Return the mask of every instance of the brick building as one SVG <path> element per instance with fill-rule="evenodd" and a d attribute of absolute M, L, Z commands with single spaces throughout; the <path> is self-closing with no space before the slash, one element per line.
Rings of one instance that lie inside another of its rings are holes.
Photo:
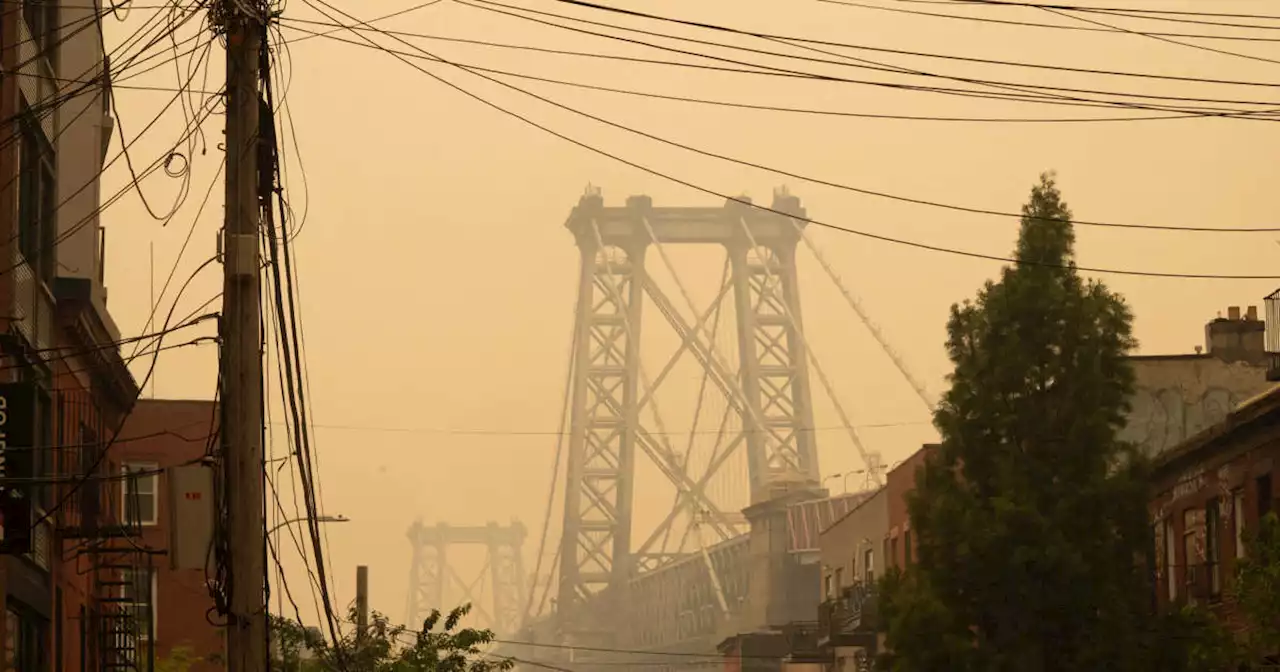
<path fill-rule="evenodd" d="M 909 515 L 906 499 L 908 493 L 914 490 L 917 470 L 924 465 L 925 461 L 936 449 L 936 445 L 925 445 L 889 471 L 886 478 L 888 521 L 888 531 L 884 539 L 884 554 L 887 566 L 894 567 L 909 564 L 914 556 L 915 545 L 912 539 Z"/>
<path fill-rule="evenodd" d="M 168 549 L 175 522 L 170 505 L 170 487 L 165 470 L 172 467 L 197 462 L 209 452 L 217 424 L 217 406 L 213 401 L 140 399 L 126 420 L 115 456 L 124 470 L 147 475 L 126 482 L 121 504 L 131 511 L 136 510 L 143 542 L 147 547 Z M 201 569 L 171 569 L 163 558 L 151 567 L 145 581 L 151 587 L 154 620 L 153 641 L 157 659 L 163 660 L 184 649 L 189 658 L 195 660 L 190 672 L 211 672 L 225 668 L 225 631 L 217 625 L 205 571 Z"/>
<path fill-rule="evenodd" d="M 148 669 L 151 607 L 139 570 L 160 561 L 163 547 L 149 547 L 126 517 L 120 463 L 115 454 L 123 443 L 118 434 L 140 391 L 119 351 L 120 332 L 107 309 L 104 231 L 99 221 L 100 178 L 113 130 L 106 63 L 98 28 L 102 3 L 27 0 L 0 4 L 0 117 L 10 122 L 0 126 L 0 392 L 4 441 L 0 446 L 0 522 L 4 536 L 0 540 L 0 624 L 5 668 L 17 672 L 82 671 Z"/>
<path fill-rule="evenodd" d="M 1234 609 L 1229 593 L 1237 562 L 1245 551 L 1244 533 L 1262 517 L 1276 508 L 1276 494 L 1273 488 L 1280 461 L 1280 387 L 1241 404 L 1223 421 L 1204 430 L 1160 456 L 1153 475 L 1151 510 L 1156 546 L 1156 574 L 1157 598 L 1162 606 L 1203 603 L 1237 629 L 1245 626 Z"/>
<path fill-rule="evenodd" d="M 823 600 L 819 607 L 819 631 L 817 644 L 824 658 L 832 664 L 832 670 L 852 672 L 864 668 L 874 658 L 884 639 L 876 632 L 875 583 L 883 571 L 882 541 L 888 533 L 888 489 L 881 487 L 857 506 L 824 530 L 819 541 L 823 580 L 822 590 Z"/>

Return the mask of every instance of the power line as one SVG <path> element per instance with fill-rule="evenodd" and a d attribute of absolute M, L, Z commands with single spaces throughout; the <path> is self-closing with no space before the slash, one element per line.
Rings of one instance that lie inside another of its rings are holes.
<path fill-rule="evenodd" d="M 1127 118 L 1103 118 L 1099 121 L 1127 121 L 1216 117 L 1275 123 L 1280 119 L 1259 116 L 1259 112 L 1148 105 L 1112 101 L 1066 100 L 1037 93 L 1031 98 L 963 89 L 936 87 L 770 71 L 735 68 L 696 63 L 651 59 L 522 45 L 516 45 L 405 32 L 369 29 L 393 38 L 402 35 L 426 39 L 483 45 L 491 47 L 579 57 L 741 74 L 792 78 L 816 81 L 832 81 L 908 91 L 939 93 L 961 97 L 1091 108 L 1123 108 L 1173 113 L 1166 116 L 1151 116 Z M 450 62 L 474 70 L 545 82 L 624 93 L 630 92 L 472 65 L 456 60 Z M 997 122 L 1007 120 L 1003 118 L 930 117 L 926 116 L 868 115 L 873 117 L 947 121 L 970 121 Z M 414 59 L 445 62 L 436 57 L 410 53 L 374 44 L 373 49 Z M 370 48 L 369 43 L 362 43 L 310 31 L 293 26 L 284 26 L 312 37 L 324 36 L 339 42 Z M 513 14 L 517 18 L 573 30 L 558 24 Z M 1068 121 L 1091 121 L 1095 119 L 1045 119 L 1049 122 Z M 508 14 L 502 10 L 472 6 L 476 9 Z M 789 111 L 796 108 L 781 108 L 777 111 Z M 769 109 L 763 106 L 753 106 L 759 109 Z M 1021 121 L 1015 118 L 1008 121 Z"/>
<path fill-rule="evenodd" d="M 471 69 L 492 74 L 588 90 L 660 100 L 749 110 L 851 118 L 933 122 L 979 123 L 1088 123 L 1180 120 L 1219 116 L 1199 113 L 1113 117 L 1038 118 L 1034 117 L 955 117 L 920 115 L 903 115 L 817 109 L 757 104 L 673 95 L 603 86 L 486 67 L 455 60 L 456 64 Z M 383 31 L 387 34 L 434 40 L 473 44 L 491 47 L 544 51 L 540 48 L 398 31 Z M 284 28 L 301 32 L 309 36 L 323 36 L 327 39 L 364 48 L 370 48 L 368 44 L 285 24 Z M 437 62 L 441 61 L 418 54 L 387 48 L 386 51 L 410 58 Z M 565 52 L 561 50 L 544 50 L 552 53 L 591 56 L 578 52 Z M 1271 119 L 1259 119 L 1265 121 L 1276 121 Z"/>
<path fill-rule="evenodd" d="M 1125 30 L 1070 25 L 1054 24 L 985 17 L 921 11 L 897 7 L 886 7 L 848 0 L 815 0 L 820 3 L 908 15 L 1002 25 L 1085 32 L 1124 34 Z M 1216 35 L 1193 33 L 1159 32 L 1145 31 L 1147 35 L 1178 38 L 1270 43 L 1280 42 L 1280 38 L 1230 35 Z M 940 4 L 956 5 L 952 1 Z M 897 0 L 903 3 L 910 0 Z"/>
<path fill-rule="evenodd" d="M 343 431 L 361 431 L 393 433 L 451 435 L 460 436 L 472 435 L 479 436 L 517 436 L 548 437 L 571 436 L 573 431 L 537 430 L 512 430 L 469 428 L 440 428 L 312 423 L 313 428 Z M 861 424 L 853 426 L 856 429 L 884 429 L 926 425 L 931 424 L 930 420 L 909 421 Z M 700 435 L 718 434 L 720 430 L 671 430 L 664 432 L 645 432 L 650 435 L 687 436 L 691 434 Z M 795 427 L 796 432 L 846 431 L 847 427 L 841 426 Z M 748 433 L 769 431 L 764 429 L 743 428 L 734 432 Z"/>
<path fill-rule="evenodd" d="M 1280 15 L 1250 14 L 1140 8 L 1095 7 L 1064 4 L 1051 4 L 1027 2 L 1012 0 L 897 0 L 901 2 L 915 2 L 921 4 L 964 4 L 990 6 L 1045 8 L 1072 11 L 1110 13 L 1118 12 L 1151 15 L 1155 19 L 1162 15 L 1253 19 L 1280 21 Z"/>
<path fill-rule="evenodd" d="M 737 29 L 721 25 L 689 21 L 575 0 L 555 0 L 564 3 L 660 21 L 742 36 L 781 41 L 785 43 L 798 43 L 916 57 L 967 62 L 980 64 L 1075 73 L 1181 82 L 1269 88 L 1280 88 L 1280 83 L 1171 75 L 1153 73 L 1087 68 L 1053 64 L 1031 63 L 881 47 L 861 44 L 782 35 Z M 849 66 L 849 63 L 841 63 L 706 41 L 581 19 L 574 17 L 520 7 L 490 0 L 474 0 L 481 3 L 564 19 L 580 21 L 627 31 L 727 48 L 745 50 L 760 54 L 829 64 Z M 1274 105 L 1275 100 L 1257 104 Z"/>
<path fill-rule="evenodd" d="M 114 196 L 105 203 L 100 205 L 74 225 L 67 230 L 59 233 L 53 242 L 54 247 L 62 243 L 86 225 L 93 221 L 93 219 L 132 187 L 132 185 Z M 125 144 L 121 154 L 118 154 L 98 170 L 94 178 L 90 180 L 54 206 L 52 212 L 56 212 L 93 184 L 100 178 L 107 168 L 114 164 L 133 142 Z M 111 73 L 105 68 L 103 74 L 92 79 L 85 86 L 68 93 L 61 100 L 55 99 L 47 104 L 49 115 L 62 104 L 82 94 L 90 86 L 101 83 L 97 80 L 107 78 Z M 41 149 L 42 155 L 52 150 L 57 139 L 78 119 L 94 106 L 85 105 L 71 120 L 64 119 L 59 128 L 52 138 L 48 138 L 47 146 Z M 27 173 L 36 167 L 23 167 L 0 188 L 7 187 Z M 163 116 L 164 111 L 176 101 L 176 96 L 147 126 L 135 141 L 139 139 L 148 130 Z M 32 108 L 28 106 L 27 111 L 13 115 L 12 120 L 30 120 Z M 21 139 L 21 134 L 13 134 L 11 137 L 0 143 L 0 149 L 12 143 L 17 142 Z M 10 272 L 19 266 L 21 262 L 0 270 L 0 275 Z M 45 250 L 46 245 L 42 244 L 34 250 L 29 251 L 37 256 Z M 158 162 L 143 173 L 148 174 L 160 168 L 162 164 Z M 10 245 L 17 240 L 21 232 L 11 235 L 9 241 Z M 143 52 L 128 60 L 124 67 L 126 68 L 138 58 Z M 145 27 L 135 31 L 134 36 L 142 35 Z M 176 26 L 171 26 L 171 30 L 176 30 Z"/>
<path fill-rule="evenodd" d="M 1023 215 L 1018 213 L 951 204 L 942 202 L 894 194 L 836 182 L 780 169 L 722 154 L 700 149 L 626 126 L 576 109 L 502 81 L 477 73 L 471 73 L 561 109 L 583 116 L 597 122 L 675 147 L 720 160 L 762 170 L 812 183 L 870 196 L 907 203 L 967 213 L 1021 219 Z M 1183 227 L 1163 225 L 1120 223 L 1086 220 L 1072 221 L 1075 225 L 1112 228 L 1191 232 L 1236 233 L 1272 233 L 1280 231 L 1280 227 Z"/>
<path fill-rule="evenodd" d="M 1176 40 L 1166 37 L 1154 35 L 1083 17 L 1046 7 L 1043 11 L 1069 19 L 1094 25 L 1104 27 L 1174 45 L 1212 53 L 1250 60 L 1274 64 L 1280 64 L 1279 60 L 1232 51 Z"/>
<path fill-rule="evenodd" d="M 1233 85 L 1274 87 L 1280 85 L 1264 83 L 1102 70 L 1053 65 L 1024 63 L 901 50 L 748 31 L 716 24 L 680 19 L 579 0 L 554 0 L 562 3 L 611 13 L 742 36 L 773 40 L 940 59 L 957 60 L 985 64 L 1094 74 Z M 1142 98 L 1188 102 L 1267 106 L 1279 106 L 1280 101 L 1258 101 L 1147 94 L 1005 82 L 940 74 L 879 64 L 874 67 L 761 50 L 654 32 L 505 4 L 491 0 L 474 0 L 479 3 L 607 27 L 625 31 L 761 54 L 841 66 L 918 75 L 984 85 L 1011 86 L 1071 93 Z M 585 31 L 598 36 L 627 41 L 633 40 Z M 653 48 L 668 49 L 659 45 L 633 41 Z M 566 30 L 579 30 L 553 23 Z M 694 54 L 702 57 L 717 58 L 703 54 Z M 782 68 L 781 72 L 797 72 Z"/>
<path fill-rule="evenodd" d="M 1139 109 L 1166 112 L 1199 112 L 1209 116 L 1220 116 L 1245 119 L 1261 119 L 1258 115 L 1272 114 L 1278 110 L 1242 110 L 1234 108 L 1199 106 L 1191 107 L 1099 99 L 1027 90 L 1036 89 L 1092 93 L 1088 90 L 1016 84 L 946 75 L 882 64 L 864 59 L 845 56 L 850 59 L 874 65 L 855 66 L 873 70 L 948 80 L 994 88 L 1007 89 L 1013 93 L 982 91 L 949 87 L 905 84 L 818 74 L 800 70 L 764 65 L 676 48 L 636 39 L 569 26 L 497 8 L 498 3 L 481 0 L 486 5 L 476 5 L 459 0 L 459 4 L 573 32 L 684 55 L 754 68 L 746 70 L 701 64 L 656 62 L 661 64 L 746 74 L 848 84 L 967 97 L 1055 105 Z M 548 14 L 569 20 L 612 27 L 619 30 L 638 32 L 633 29 L 540 11 L 517 8 L 521 11 L 537 14 Z M 1154 99 L 1179 100 L 1181 97 L 1132 94 L 1118 92 L 1096 91 L 1100 95 L 1120 96 L 1129 95 Z M 646 59 L 591 54 L 592 57 L 642 62 Z M 1240 104 L 1273 105 L 1265 102 L 1245 101 Z M 687 38 L 667 35 L 669 39 L 679 40 Z M 725 48 L 742 49 L 731 45 L 721 45 Z"/>
<path fill-rule="evenodd" d="M 579 147 L 687 188 L 762 211 L 869 239 L 925 250 L 978 259 L 1018 265 L 1058 268 L 1068 268 L 1059 265 L 967 251 L 883 235 L 786 213 L 717 191 L 658 170 L 596 147 L 541 124 L 524 115 L 507 109 L 419 66 L 406 58 L 396 56 L 399 60 L 453 89 L 493 109 Z M 1279 280 L 1280 276 L 1270 275 L 1241 275 L 1178 273 L 1076 266 L 1072 264 L 1071 269 L 1078 271 L 1106 274 L 1162 278 L 1241 280 Z M 423 50 L 430 56 L 473 75 L 512 89 L 561 108 L 643 136 L 681 147 L 685 146 L 590 115 L 507 83 L 457 65 Z M 366 38 L 376 49 L 382 46 Z M 422 48 L 406 43 L 418 50 Z M 356 35 L 364 36 L 351 28 Z"/>

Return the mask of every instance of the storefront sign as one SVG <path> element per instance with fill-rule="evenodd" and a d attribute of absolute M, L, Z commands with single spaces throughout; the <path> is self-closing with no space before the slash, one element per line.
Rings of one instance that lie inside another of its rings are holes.
<path fill-rule="evenodd" d="M 0 539 L 0 554 L 18 554 L 31 552 L 31 504 L 25 487 L 15 487 L 13 479 L 27 479 L 33 476 L 30 466 L 34 463 L 35 433 L 35 405 L 34 386 L 29 383 L 0 383 L 0 512 L 3 535 Z"/>

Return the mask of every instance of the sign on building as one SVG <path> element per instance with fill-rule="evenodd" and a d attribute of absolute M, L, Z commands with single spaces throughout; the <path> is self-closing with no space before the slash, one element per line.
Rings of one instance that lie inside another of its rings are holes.
<path fill-rule="evenodd" d="M 22 479 L 30 479 L 33 475 L 31 467 L 34 462 L 36 442 L 35 422 L 36 416 L 34 386 L 29 383 L 0 383 L 0 532 L 0 554 L 23 554 L 32 551 L 32 510 L 28 487 L 20 485 Z"/>

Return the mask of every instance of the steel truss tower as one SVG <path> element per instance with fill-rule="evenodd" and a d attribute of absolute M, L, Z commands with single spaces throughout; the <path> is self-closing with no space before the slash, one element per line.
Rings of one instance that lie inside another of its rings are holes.
<path fill-rule="evenodd" d="M 471 603 L 473 612 L 501 636 L 515 634 L 521 625 L 526 591 L 522 552 L 526 531 L 522 524 L 514 521 L 507 527 L 491 522 L 484 526 L 456 527 L 443 522 L 428 527 L 419 520 L 411 526 L 407 534 L 413 549 L 405 624 L 417 628 L 434 608 L 446 612 L 463 603 Z M 487 549 L 486 561 L 474 580 L 466 581 L 448 561 L 448 548 L 460 545 L 480 545 Z M 476 600 L 477 587 L 487 576 L 491 586 L 492 602 L 487 606 Z M 451 584 L 462 594 L 460 602 L 446 604 L 444 600 L 447 584 Z"/>
<path fill-rule="evenodd" d="M 584 641 L 609 631 L 608 620 L 624 605 L 626 584 L 637 572 L 655 569 L 671 559 L 653 551 L 656 539 L 681 511 L 698 517 L 724 540 L 739 533 L 738 521 L 711 502 L 704 490 L 723 458 L 695 480 L 688 476 L 661 428 L 649 429 L 641 421 L 641 410 L 653 400 L 654 390 L 670 370 L 675 358 L 652 380 L 641 364 L 642 303 L 646 295 L 682 340 L 681 352 L 692 353 L 724 396 L 743 429 L 723 455 L 746 444 L 752 503 L 769 499 L 773 486 L 781 482 L 818 487 L 820 479 L 814 440 L 810 390 L 795 264 L 796 250 L 806 219 L 799 200 L 784 189 L 775 192 L 771 209 L 754 208 L 746 198 L 731 200 L 719 208 L 654 207 L 648 196 L 630 196 L 625 207 L 605 207 L 599 190 L 588 190 L 565 223 L 575 237 L 581 258 L 570 401 L 570 437 L 560 557 L 557 609 L 563 635 Z M 632 503 L 637 449 L 646 454 L 678 489 L 679 504 L 640 548 L 632 551 Z M 695 308 L 665 251 L 666 245 L 722 245 L 733 271 L 710 308 Z M 719 357 L 705 331 L 706 318 L 731 294 L 734 308 L 739 356 L 736 369 Z M 646 261 L 656 257 L 676 279 L 684 307 L 699 318 L 691 325 L 646 272 Z M 587 603 L 608 611 L 587 613 Z"/>

